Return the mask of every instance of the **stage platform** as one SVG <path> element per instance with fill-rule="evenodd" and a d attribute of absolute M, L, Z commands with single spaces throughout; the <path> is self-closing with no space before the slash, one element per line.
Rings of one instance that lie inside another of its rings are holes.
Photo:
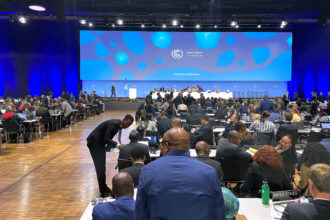
<path fill-rule="evenodd" d="M 129 101 L 128 102 L 124 101 L 106 101 L 105 104 L 105 111 L 120 110 L 134 110 L 136 111 L 141 104 L 144 103 L 144 100 L 140 100 L 140 101 L 133 102 Z"/>

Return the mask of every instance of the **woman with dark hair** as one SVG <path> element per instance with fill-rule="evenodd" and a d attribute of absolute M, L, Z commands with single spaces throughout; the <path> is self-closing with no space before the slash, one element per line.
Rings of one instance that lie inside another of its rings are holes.
<path fill-rule="evenodd" d="M 135 129 L 138 131 L 139 135 L 139 141 L 147 141 L 150 139 L 146 138 L 145 137 L 146 133 L 146 129 L 142 126 L 140 126 Z"/>
<path fill-rule="evenodd" d="M 240 146 L 249 145 L 253 145 L 253 140 L 252 135 L 251 133 L 247 131 L 246 127 L 242 121 L 238 121 L 240 122 L 237 122 L 237 130 L 241 135 L 242 139 L 241 137 L 241 142 Z"/>
<path fill-rule="evenodd" d="M 267 181 L 271 191 L 275 191 L 288 190 L 292 189 L 290 182 L 285 173 L 283 169 L 283 160 L 280 154 L 276 151 L 274 147 L 270 146 L 263 146 L 257 151 L 253 157 L 253 163 L 249 167 L 247 175 L 244 182 L 241 186 L 241 192 L 244 194 L 249 194 L 249 196 L 256 197 L 258 196 L 258 191 L 260 190 L 264 180 Z"/>
<path fill-rule="evenodd" d="M 281 138 L 280 143 L 275 149 L 276 149 L 278 153 L 280 153 L 283 159 L 284 165 L 283 163 L 283 168 L 287 176 L 288 176 L 290 180 L 291 178 L 295 173 L 295 170 L 297 161 L 297 157 L 295 149 L 295 142 L 291 135 L 286 135 Z"/>
<path fill-rule="evenodd" d="M 330 165 L 330 157 L 329 153 L 325 147 L 319 143 L 315 142 L 311 142 L 313 143 L 308 143 L 301 156 L 299 160 L 297 170 L 298 168 L 298 170 L 294 176 L 294 188 L 297 188 L 301 190 L 304 195 L 309 195 L 308 178 L 307 174 L 308 168 L 317 163 L 322 163 Z"/>
<path fill-rule="evenodd" d="M 157 131 L 156 121 L 155 123 L 153 114 L 149 113 L 148 112 L 146 119 L 144 123 L 144 127 L 146 130 L 147 131 Z"/>

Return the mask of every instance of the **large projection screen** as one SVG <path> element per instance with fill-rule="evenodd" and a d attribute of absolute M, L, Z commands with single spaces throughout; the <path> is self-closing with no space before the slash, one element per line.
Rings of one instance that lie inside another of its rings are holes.
<path fill-rule="evenodd" d="M 292 36 L 292 32 L 153 32 L 131 31 L 98 31 L 80 30 L 80 80 L 136 80 L 211 81 L 291 81 Z"/>

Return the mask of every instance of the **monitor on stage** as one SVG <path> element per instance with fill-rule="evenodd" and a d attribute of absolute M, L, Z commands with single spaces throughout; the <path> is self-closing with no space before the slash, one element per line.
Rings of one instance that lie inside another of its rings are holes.
<path fill-rule="evenodd" d="M 80 30 L 80 80 L 138 80 L 211 81 L 291 81 L 292 32 L 171 32 L 159 31 L 155 32 L 139 31 L 100 31 Z"/>

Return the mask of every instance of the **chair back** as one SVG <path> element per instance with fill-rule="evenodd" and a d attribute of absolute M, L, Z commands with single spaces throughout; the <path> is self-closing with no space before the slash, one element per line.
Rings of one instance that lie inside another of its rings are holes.
<path fill-rule="evenodd" d="M 220 162 L 223 172 L 223 181 L 228 182 L 240 181 L 244 181 L 245 177 L 246 177 L 249 166 L 249 165 L 251 161 L 249 160 L 240 159 L 232 157 L 228 157 L 226 158 L 221 158 L 219 162 Z"/>
<path fill-rule="evenodd" d="M 9 134 L 16 134 L 18 132 L 19 128 L 19 126 L 16 120 L 7 120 L 3 121 L 3 127 L 6 133 Z"/>
<path fill-rule="evenodd" d="M 123 159 L 118 159 L 118 167 L 119 171 L 125 168 L 133 166 L 132 165 L 131 160 Z"/>
<path fill-rule="evenodd" d="M 207 143 L 208 145 L 212 145 L 214 144 L 213 139 L 213 132 L 209 132 L 211 133 L 208 133 L 204 135 L 197 139 L 199 140 L 196 141 L 203 141 Z"/>
<path fill-rule="evenodd" d="M 269 145 L 274 146 L 275 144 L 275 137 L 274 133 L 261 133 L 255 132 L 253 136 L 254 145 Z"/>

